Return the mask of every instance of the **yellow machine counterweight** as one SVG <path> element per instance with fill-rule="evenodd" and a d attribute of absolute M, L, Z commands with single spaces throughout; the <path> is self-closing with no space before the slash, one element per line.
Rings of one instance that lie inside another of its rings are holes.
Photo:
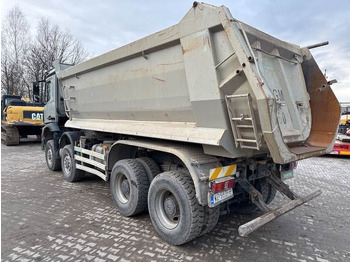
<path fill-rule="evenodd" d="M 20 96 L 15 96 L 5 95 L 2 96 L 1 105 L 2 114 L 1 115 L 1 132 L 2 130 L 1 139 L 2 143 L 9 146 L 12 145 L 18 145 L 20 141 L 20 138 L 24 138 L 30 135 L 35 135 L 40 138 L 41 133 L 41 129 L 43 126 L 43 105 L 38 103 L 28 103 L 22 100 Z"/>

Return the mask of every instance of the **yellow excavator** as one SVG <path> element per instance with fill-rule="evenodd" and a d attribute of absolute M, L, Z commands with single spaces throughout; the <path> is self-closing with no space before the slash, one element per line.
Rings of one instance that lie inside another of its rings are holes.
<path fill-rule="evenodd" d="M 2 143 L 8 146 L 17 145 L 20 143 L 20 138 L 25 138 L 29 135 L 36 135 L 39 139 L 41 135 L 41 130 L 44 124 L 43 121 L 43 117 L 44 105 L 40 103 L 32 102 L 27 102 L 22 99 L 21 96 L 9 95 L 3 95 L 1 101 L 1 139 Z"/>

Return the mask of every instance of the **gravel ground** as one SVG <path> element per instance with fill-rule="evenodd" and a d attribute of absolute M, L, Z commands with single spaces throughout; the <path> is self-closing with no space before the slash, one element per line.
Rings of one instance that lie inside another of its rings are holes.
<path fill-rule="evenodd" d="M 27 142 L 15 147 L 1 146 L 1 182 L 2 212 L 1 253 L 3 261 L 108 261 L 112 260 L 127 261 L 143 260 L 148 261 L 313 261 L 350 261 L 350 158 L 327 157 L 317 157 L 301 161 L 295 172 L 295 179 L 287 181 L 295 191 L 302 195 L 319 188 L 324 192 L 321 196 L 268 224 L 245 238 L 240 237 L 237 232 L 238 226 L 254 218 L 257 214 L 247 216 L 231 215 L 221 216 L 219 223 L 212 233 L 179 247 L 168 245 L 157 236 L 147 213 L 131 218 L 122 217 L 115 208 L 109 192 L 109 184 L 96 177 L 88 176 L 80 183 L 69 183 L 63 179 L 60 172 L 49 171 L 46 167 L 44 155 L 38 143 Z M 279 194 L 273 203 L 278 204 L 285 200 Z"/>

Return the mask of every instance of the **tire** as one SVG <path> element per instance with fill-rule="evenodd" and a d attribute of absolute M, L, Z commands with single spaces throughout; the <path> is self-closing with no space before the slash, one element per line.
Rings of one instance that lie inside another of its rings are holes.
<path fill-rule="evenodd" d="M 207 206 L 204 207 L 204 221 L 202 229 L 200 235 L 201 236 L 211 232 L 216 226 L 218 222 L 220 215 L 220 205 L 212 208 L 211 208 Z"/>
<path fill-rule="evenodd" d="M 110 189 L 114 203 L 121 214 L 128 217 L 138 214 L 146 210 L 147 206 L 147 198 L 149 187 L 149 181 L 145 170 L 140 162 L 135 159 L 125 159 L 117 162 L 114 166 L 111 173 L 110 184 Z"/>
<path fill-rule="evenodd" d="M 261 185 L 264 187 L 266 187 L 261 191 L 264 192 L 265 192 L 266 196 L 264 196 L 264 200 L 267 205 L 271 203 L 274 199 L 276 195 L 277 190 L 269 183 L 265 180 L 264 180 L 265 182 Z"/>
<path fill-rule="evenodd" d="M 62 171 L 64 179 L 70 182 L 75 182 L 80 181 L 83 176 L 84 172 L 83 170 L 80 170 L 76 168 L 73 150 L 71 145 L 70 144 L 65 146 L 62 150 L 61 155 L 61 161 Z"/>
<path fill-rule="evenodd" d="M 58 158 L 58 152 L 55 152 L 54 142 L 53 140 L 49 140 L 45 145 L 45 156 L 47 167 L 52 171 L 56 171 L 61 170 L 61 160 L 59 156 Z M 57 157 L 54 156 L 56 155 Z"/>
<path fill-rule="evenodd" d="M 254 186 L 261 194 L 265 203 L 270 204 L 273 200 L 276 194 L 276 189 L 269 184 L 266 179 L 262 178 L 264 179 L 257 180 Z M 245 191 L 244 194 L 246 194 L 246 198 L 241 201 L 242 202 L 231 204 L 229 209 L 236 213 L 243 214 L 249 214 L 257 211 L 260 210 L 255 204 L 251 202 L 249 196 Z"/>
<path fill-rule="evenodd" d="M 135 159 L 143 166 L 143 167 L 145 170 L 150 183 L 151 183 L 154 178 L 159 174 L 161 173 L 161 171 L 158 165 L 152 158 L 146 157 L 143 157 Z"/>
<path fill-rule="evenodd" d="M 196 197 L 194 185 L 192 180 L 189 174 L 178 171 L 168 171 L 160 174 L 154 178 L 151 184 L 148 196 L 148 207 L 151 220 L 156 231 L 161 238 L 167 242 L 174 245 L 181 245 L 199 236 L 202 230 L 204 221 L 204 207 L 199 204 Z"/>

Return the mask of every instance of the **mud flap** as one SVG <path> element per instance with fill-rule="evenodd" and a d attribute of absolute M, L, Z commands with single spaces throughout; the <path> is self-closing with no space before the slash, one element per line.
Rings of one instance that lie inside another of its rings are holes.
<path fill-rule="evenodd" d="M 299 206 L 315 198 L 321 194 L 321 190 L 317 190 L 304 197 L 299 197 L 293 192 L 289 188 L 289 187 L 278 178 L 274 176 L 270 176 L 272 177 L 268 177 L 269 183 L 275 188 L 290 199 L 291 201 L 271 210 L 262 200 L 262 195 L 245 179 L 239 182 L 241 185 L 250 195 L 252 202 L 256 204 L 261 210 L 265 212 L 264 214 L 240 226 L 238 230 L 240 236 L 246 236 L 253 232 L 264 225 L 285 214 Z"/>

